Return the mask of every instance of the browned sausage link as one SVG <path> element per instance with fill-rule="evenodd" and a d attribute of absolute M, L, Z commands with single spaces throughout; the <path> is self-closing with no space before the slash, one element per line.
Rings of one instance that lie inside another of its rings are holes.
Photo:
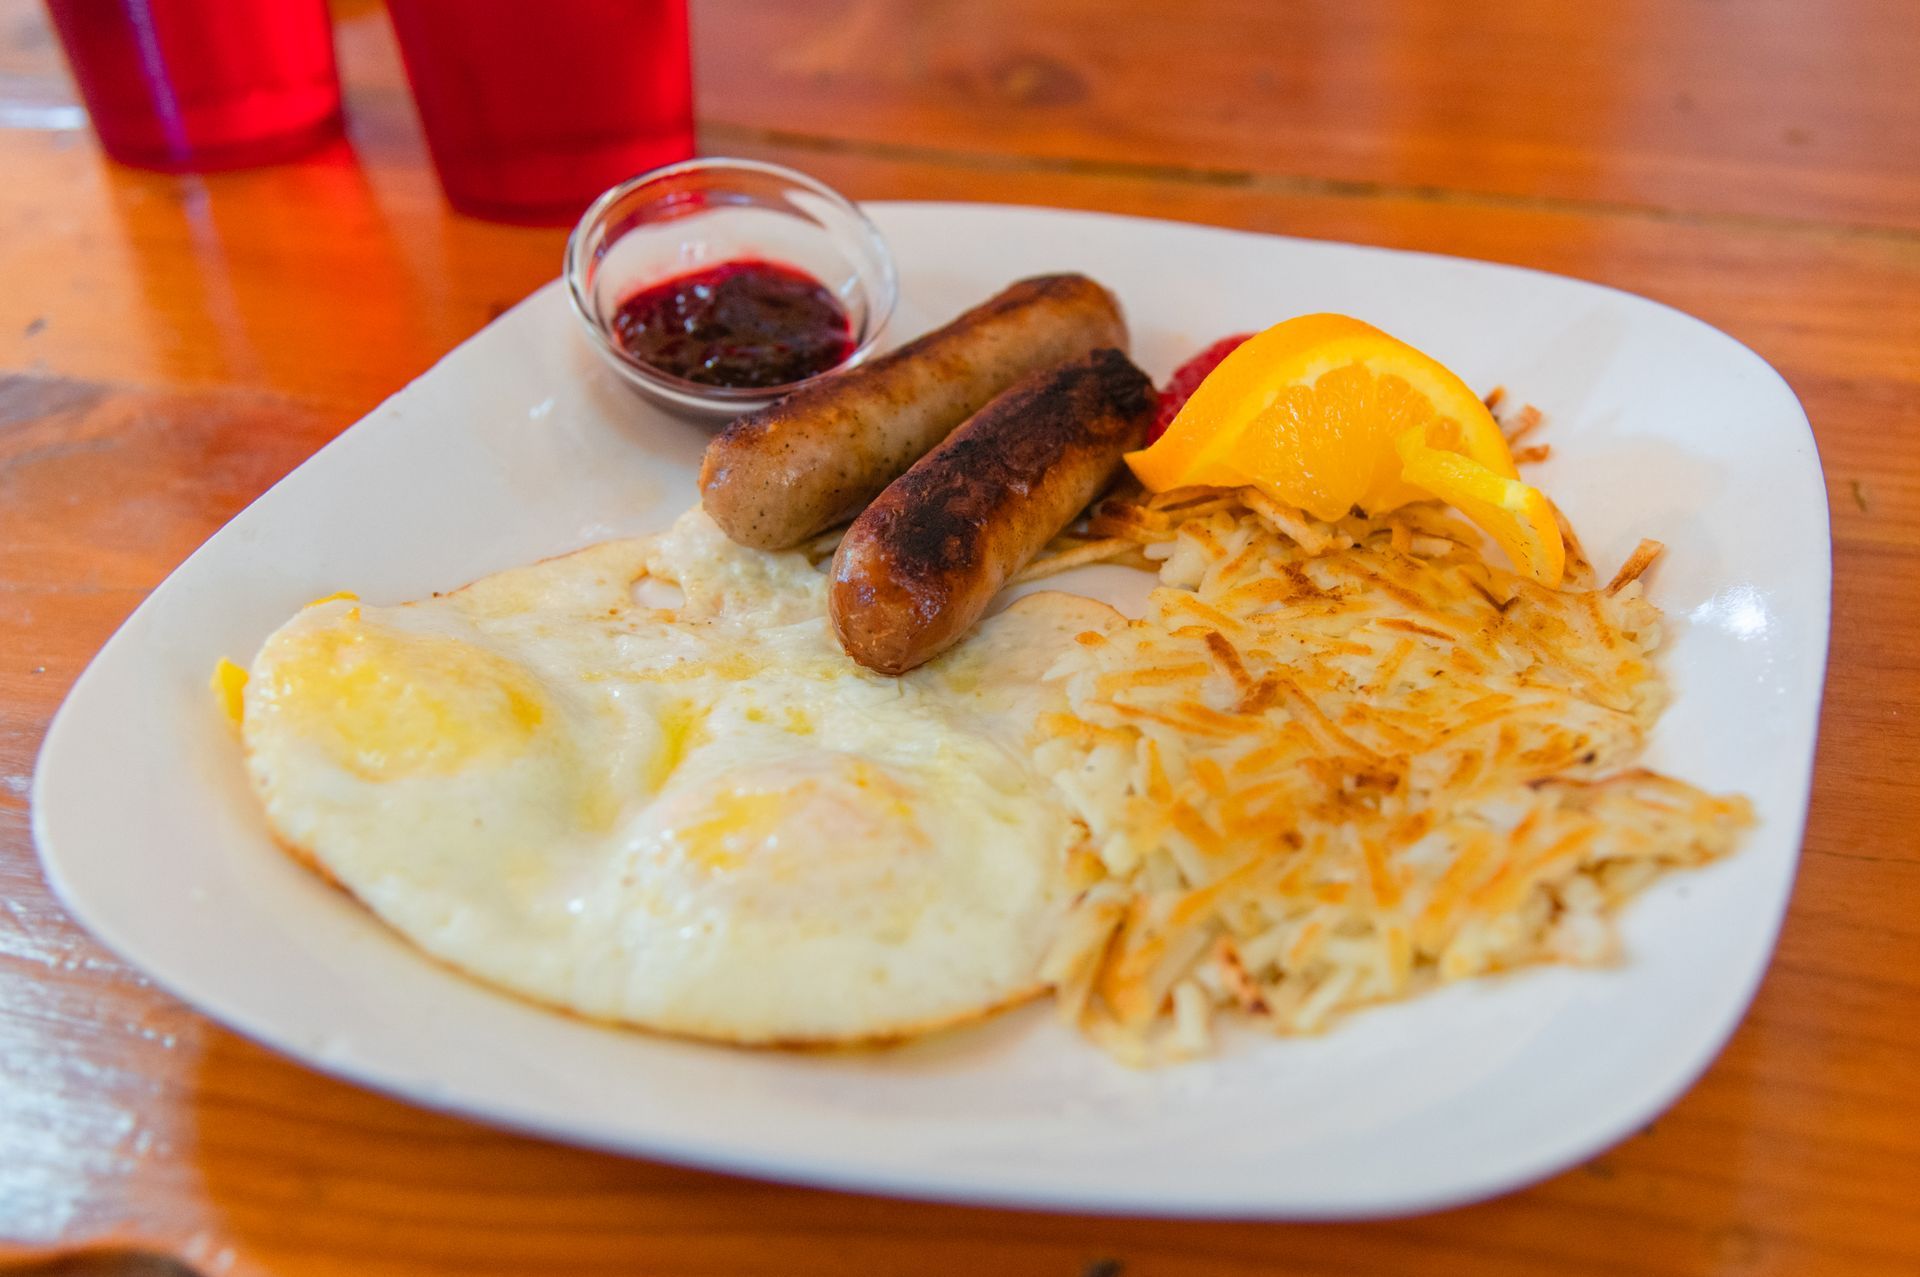
<path fill-rule="evenodd" d="M 1154 410 L 1153 384 L 1121 351 L 1105 348 L 1066 365 L 1032 375 L 995 399 L 882 493 L 851 525 L 836 552 L 829 595 L 830 614 L 843 647 L 860 664 L 891 675 L 911 669 L 953 644 L 980 618 L 999 589 L 1110 483 L 1125 450 L 1140 446 Z"/>
<path fill-rule="evenodd" d="M 1127 347 L 1127 333 L 1117 303 L 1105 289 L 1085 276 L 1068 274 L 1022 280 L 951 322 L 882 358 L 806 386 L 763 410 L 742 417 L 711 441 L 704 456 L 700 480 L 705 509 L 734 541 L 760 549 L 784 549 L 850 518 L 985 403 L 1022 377 L 1104 346 Z"/>

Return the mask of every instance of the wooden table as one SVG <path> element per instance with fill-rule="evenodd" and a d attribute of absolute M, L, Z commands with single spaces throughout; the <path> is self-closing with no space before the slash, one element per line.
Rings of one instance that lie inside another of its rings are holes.
<path fill-rule="evenodd" d="M 962 198 L 1099 208 L 1510 261 L 1599 280 L 1688 309 L 1749 344 L 1785 374 L 1811 413 L 1828 473 L 1836 559 L 1832 661 L 1806 854 L 1776 961 L 1746 1022 L 1709 1074 L 1657 1124 L 1584 1166 L 1501 1201 L 1411 1220 L 1348 1227 L 1173 1223 L 982 1211 L 778 1187 L 550 1146 L 416 1110 L 324 1078 L 245 1042 L 165 996 L 70 923 L 45 888 L 30 843 L 25 791 L 44 724 L 90 655 L 175 563 L 278 476 L 557 269 L 562 232 L 496 227 L 451 215 L 435 190 L 381 12 L 365 0 L 338 6 L 351 141 L 288 167 L 204 179 L 159 177 L 107 164 L 91 141 L 37 4 L 0 0 L 0 1236 L 17 1258 L 112 1242 L 176 1255 L 206 1274 L 432 1273 L 1595 1274 L 1920 1273 L 1920 668 L 1920 6 L 1909 0 L 1615 0 L 1296 0 L 1055 0 L 706 0 L 695 5 L 702 148 L 796 163 L 856 196 Z"/>

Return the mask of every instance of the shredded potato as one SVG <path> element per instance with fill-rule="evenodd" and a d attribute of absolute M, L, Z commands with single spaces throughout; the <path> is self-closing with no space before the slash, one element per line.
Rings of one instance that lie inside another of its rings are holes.
<path fill-rule="evenodd" d="M 1022 583 L 1046 578 L 1073 568 L 1095 564 L 1139 560 L 1138 566 L 1152 566 L 1140 558 L 1137 544 L 1128 537 L 1110 537 L 1083 541 L 1068 534 L 1056 538 L 1037 556 L 1011 578 L 1012 583 Z"/>
<path fill-rule="evenodd" d="M 1094 539 L 1062 547 L 1056 563 L 1146 554 L 1162 579 L 1145 616 L 1105 635 L 1086 635 L 1051 672 L 1065 687 L 1072 712 L 1048 717 L 1038 755 L 1090 830 L 1087 881 L 1045 966 L 1063 1014 L 1123 1059 L 1144 1063 L 1208 1050 L 1216 1010 L 1280 1033 L 1317 1032 L 1351 1010 L 1449 981 L 1537 962 L 1603 963 L 1617 956 L 1611 910 L 1663 871 L 1725 855 L 1752 817 L 1745 799 L 1716 797 L 1631 765 L 1666 700 L 1650 654 L 1660 641 L 1660 618 L 1636 580 L 1660 549 L 1647 541 L 1604 589 L 1570 532 L 1567 584 L 1552 591 L 1484 561 L 1476 531 L 1436 504 L 1324 524 L 1252 490 L 1190 489 L 1150 496 L 1133 489 L 1107 499 L 1088 521 Z"/>

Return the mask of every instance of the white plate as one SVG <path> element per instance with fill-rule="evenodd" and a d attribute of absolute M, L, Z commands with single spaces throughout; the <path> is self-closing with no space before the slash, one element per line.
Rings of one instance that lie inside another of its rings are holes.
<path fill-rule="evenodd" d="M 1655 303 L 1586 283 L 1496 265 L 1109 216 L 980 206 L 874 205 L 902 269 L 895 340 L 941 321 L 1019 275 L 1077 268 L 1115 287 L 1135 329 L 1135 356 L 1157 377 L 1214 337 L 1317 309 L 1355 313 L 1435 354 L 1479 387 L 1499 383 L 1550 412 L 1554 458 L 1541 472 L 1606 572 L 1644 535 L 1668 543 L 1651 590 L 1672 621 L 1664 666 L 1677 692 L 1647 760 L 1692 782 L 1753 797 L 1761 823 L 1731 860 L 1660 884 L 1625 915 L 1628 962 L 1613 971 L 1535 970 L 1360 1015 L 1319 1040 L 1234 1037 L 1218 1060 L 1141 1074 L 1116 1065 L 1036 1007 L 902 1050 L 845 1057 L 750 1053 L 591 1027 L 487 991 L 420 957 L 367 913 L 274 850 L 206 681 L 217 656 L 247 659 L 270 630 L 309 599 L 348 587 L 375 601 L 399 601 L 601 538 L 662 527 L 692 500 L 703 431 L 663 415 L 614 382 L 578 336 L 557 283 L 537 292 L 318 454 L 219 532 L 152 595 L 91 664 L 51 728 L 34 783 L 35 834 L 52 885 L 85 926 L 176 994 L 236 1029 L 325 1071 L 431 1106 L 564 1140 L 767 1177 L 972 1202 L 1179 1215 L 1344 1218 L 1421 1210 L 1484 1196 L 1553 1172 L 1632 1132 L 1675 1098 L 1715 1055 L 1757 988 L 1788 896 L 1804 819 L 1828 629 L 1829 551 L 1824 487 L 1808 424 L 1792 392 L 1762 360 L 1713 328 Z"/>

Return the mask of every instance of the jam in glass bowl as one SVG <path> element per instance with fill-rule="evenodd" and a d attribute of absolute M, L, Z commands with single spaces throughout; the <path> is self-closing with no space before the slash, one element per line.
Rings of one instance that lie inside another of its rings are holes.
<path fill-rule="evenodd" d="M 877 229 L 857 207 L 823 184 L 788 168 L 755 161 L 708 157 L 651 171 L 608 190 L 589 209 L 568 239 L 565 274 L 572 306 L 597 351 L 628 384 L 670 409 L 714 420 L 762 407 L 815 377 L 858 363 L 872 352 L 894 305 L 898 288 L 891 256 Z"/>

